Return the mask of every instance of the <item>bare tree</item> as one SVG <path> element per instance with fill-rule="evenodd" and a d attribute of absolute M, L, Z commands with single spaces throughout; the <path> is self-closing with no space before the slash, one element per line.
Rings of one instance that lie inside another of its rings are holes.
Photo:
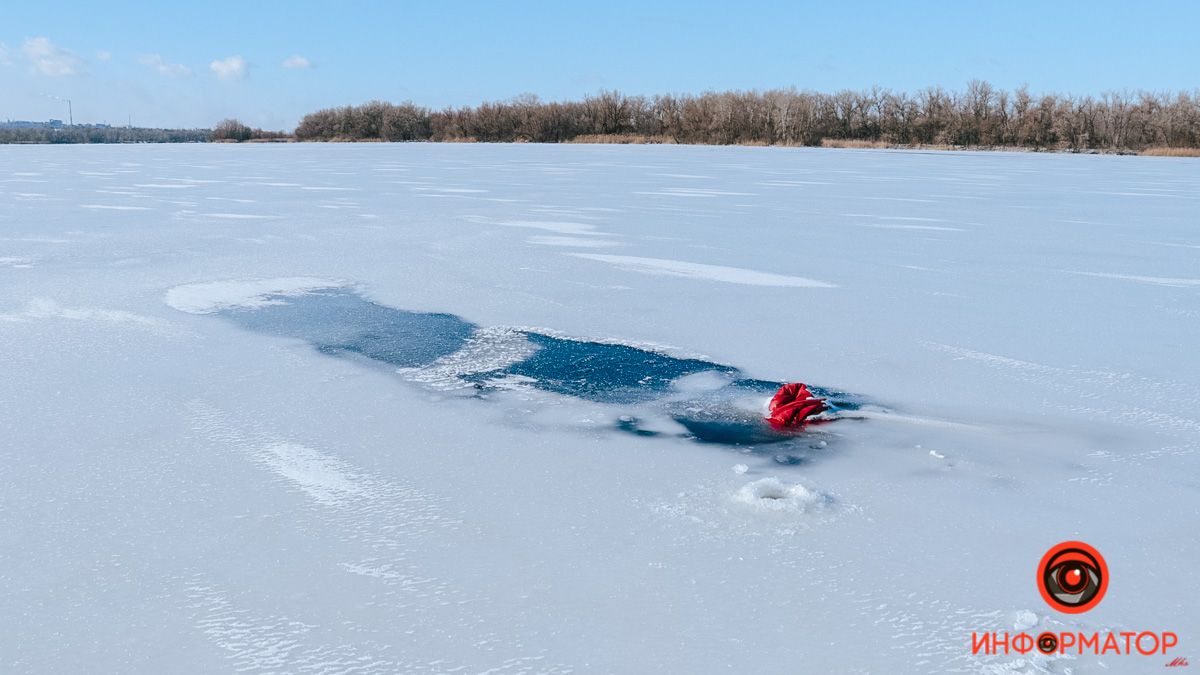
<path fill-rule="evenodd" d="M 603 91 L 575 102 L 544 102 L 529 93 L 508 100 L 434 112 L 410 103 L 394 104 L 377 101 L 307 114 L 295 131 L 297 138 L 308 140 L 447 140 L 564 142 L 576 139 L 637 137 L 691 143 L 726 144 L 736 143 L 818 145 L 832 138 L 839 141 L 966 147 L 1013 146 L 1042 149 L 1127 151 L 1158 145 L 1193 148 L 1200 145 L 1200 93 L 1154 94 L 1105 93 L 1099 98 L 1047 94 L 1035 97 L 1024 86 L 1012 92 L 998 90 L 985 81 L 973 80 L 959 93 L 932 86 L 911 95 L 875 87 L 866 91 L 845 90 L 830 94 L 785 90 L 710 92 L 694 95 L 627 96 L 616 91 Z M 215 133 L 245 135 L 222 127 Z"/>

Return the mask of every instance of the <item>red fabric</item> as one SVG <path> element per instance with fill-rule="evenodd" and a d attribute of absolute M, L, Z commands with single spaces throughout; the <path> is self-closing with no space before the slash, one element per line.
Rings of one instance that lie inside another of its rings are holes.
<path fill-rule="evenodd" d="M 809 418 L 818 414 L 827 408 L 823 399 L 814 397 L 804 383 L 790 383 L 782 386 L 770 401 L 768 414 L 766 420 L 771 426 L 777 429 L 799 429 L 804 427 Z"/>

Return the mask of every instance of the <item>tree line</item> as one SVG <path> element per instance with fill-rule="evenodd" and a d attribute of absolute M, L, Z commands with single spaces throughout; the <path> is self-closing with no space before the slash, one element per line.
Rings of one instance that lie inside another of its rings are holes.
<path fill-rule="evenodd" d="M 289 138 L 288 134 L 281 132 L 265 131 L 259 128 L 253 128 L 235 119 L 230 118 L 222 121 L 213 128 L 210 135 L 210 140 L 217 141 L 225 141 L 242 142 L 252 140 L 279 140 Z"/>
<path fill-rule="evenodd" d="M 913 94 L 875 87 L 869 90 L 825 93 L 793 90 L 707 92 L 697 95 L 628 96 L 609 90 L 579 101 L 545 102 L 532 95 L 474 106 L 434 110 L 408 102 L 395 104 L 379 101 L 322 110 L 306 115 L 295 130 L 297 140 L 342 140 L 523 142 L 620 141 L 708 144 L 793 145 L 865 144 L 970 147 L 1012 147 L 1082 151 L 1136 151 L 1153 147 L 1200 148 L 1200 91 L 1172 93 L 1112 92 L 1097 96 L 1033 95 L 1025 86 L 1014 91 L 999 90 L 986 82 L 972 81 L 960 92 L 932 86 Z"/>
<path fill-rule="evenodd" d="M 1098 96 L 1033 95 L 1025 86 L 1014 91 L 999 90 L 984 81 L 972 81 L 960 92 L 932 86 L 913 94 L 874 87 L 870 90 L 823 93 L 791 89 L 714 92 L 692 95 L 630 96 L 607 90 L 579 101 L 547 102 L 528 94 L 505 101 L 435 110 L 409 102 L 396 104 L 380 101 L 321 110 L 304 116 L 292 135 L 252 128 L 234 119 L 223 120 L 212 129 L 161 129 L 78 125 L 59 128 L 0 128 L 0 143 L 104 143 L 286 140 L 323 141 L 625 142 L 817 146 L 848 145 L 1027 148 L 1052 150 L 1200 154 L 1200 90 L 1174 93 L 1110 92 Z"/>
<path fill-rule="evenodd" d="M 161 143 L 206 142 L 211 139 L 212 132 L 207 129 L 172 129 L 98 126 L 81 126 L 67 126 L 57 129 L 47 127 L 31 128 L 0 128 L 0 144 L 76 144 L 99 143 Z"/>

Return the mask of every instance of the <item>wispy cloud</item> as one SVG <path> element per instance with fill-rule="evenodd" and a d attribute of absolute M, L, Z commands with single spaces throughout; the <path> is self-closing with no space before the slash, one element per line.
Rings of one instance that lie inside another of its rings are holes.
<path fill-rule="evenodd" d="M 0 42 L 0 66 L 11 66 L 12 63 L 7 46 L 4 43 Z"/>
<path fill-rule="evenodd" d="M 111 60 L 112 56 L 111 52 L 104 50 L 98 50 L 95 55 L 97 60 L 103 62 L 107 62 Z"/>
<path fill-rule="evenodd" d="M 138 62 L 152 68 L 162 75 L 173 77 L 178 77 L 191 75 L 191 70 L 182 64 L 167 63 L 159 54 L 151 54 L 139 57 Z"/>
<path fill-rule="evenodd" d="M 54 77 L 81 74 L 84 69 L 84 61 L 70 51 L 54 45 L 47 37 L 26 38 L 21 51 L 31 63 L 35 71 L 45 75 Z"/>
<path fill-rule="evenodd" d="M 295 54 L 282 61 L 281 66 L 288 69 L 308 69 L 314 67 L 310 60 L 303 56 L 298 54 Z"/>
<path fill-rule="evenodd" d="M 216 74 L 220 79 L 241 79 L 247 75 L 248 65 L 244 58 L 239 55 L 216 60 L 210 63 L 210 70 Z"/>

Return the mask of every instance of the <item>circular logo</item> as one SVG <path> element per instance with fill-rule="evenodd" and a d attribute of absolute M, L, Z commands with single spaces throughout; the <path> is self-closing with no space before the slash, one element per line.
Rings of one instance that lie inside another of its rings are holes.
<path fill-rule="evenodd" d="M 1050 632 L 1043 632 L 1038 636 L 1036 644 L 1039 651 L 1044 654 L 1049 655 L 1054 653 L 1058 648 L 1058 639 L 1056 635 Z"/>
<path fill-rule="evenodd" d="M 1061 612 L 1074 614 L 1088 611 L 1097 605 L 1106 593 L 1108 581 L 1108 570 L 1105 560 L 1096 549 L 1085 543 L 1077 541 L 1067 541 L 1054 546 L 1042 557 L 1037 570 L 1037 581 L 1039 590 L 1044 600 L 1053 608 Z"/>

